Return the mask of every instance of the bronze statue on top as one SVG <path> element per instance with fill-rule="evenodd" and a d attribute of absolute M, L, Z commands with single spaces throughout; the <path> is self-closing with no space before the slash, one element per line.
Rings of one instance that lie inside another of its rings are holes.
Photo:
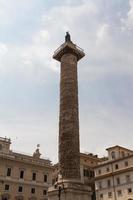
<path fill-rule="evenodd" d="M 67 33 L 66 31 L 65 42 L 71 42 L 71 37 L 68 31 Z"/>

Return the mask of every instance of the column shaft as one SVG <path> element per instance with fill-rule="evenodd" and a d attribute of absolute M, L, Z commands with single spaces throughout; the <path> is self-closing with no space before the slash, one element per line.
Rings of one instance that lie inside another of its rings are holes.
<path fill-rule="evenodd" d="M 60 90 L 60 108 L 59 129 L 59 159 L 60 167 L 63 178 L 64 179 L 80 179 L 80 162 L 79 141 L 79 124 L 78 103 L 78 93 L 77 72 L 77 56 L 70 53 L 67 53 L 62 56 L 61 61 L 61 69 Z"/>

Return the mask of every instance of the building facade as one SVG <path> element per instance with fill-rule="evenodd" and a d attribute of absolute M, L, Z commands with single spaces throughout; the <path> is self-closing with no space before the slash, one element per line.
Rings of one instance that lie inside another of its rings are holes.
<path fill-rule="evenodd" d="M 105 161 L 101 163 L 94 168 L 95 174 L 95 179 L 96 199 L 99 200 L 133 200 L 133 151 L 120 146 L 115 146 L 107 149 L 108 153 L 108 160 Z"/>
<path fill-rule="evenodd" d="M 98 165 L 98 163 L 102 160 L 96 155 L 91 154 L 93 153 L 80 153 L 80 167 L 81 181 L 85 184 L 92 186 L 94 182 L 94 167 Z"/>
<path fill-rule="evenodd" d="M 31 156 L 14 152 L 10 150 L 10 146 L 11 142 L 10 139 L 4 138 L 0 138 L 0 199 L 5 200 L 47 200 L 47 191 L 48 187 L 52 184 L 52 165 L 50 161 L 49 160 L 40 158 L 40 155 L 39 148 L 37 148 L 33 155 L 34 156 Z"/>
<path fill-rule="evenodd" d="M 91 153 L 80 153 L 80 169 L 81 179 L 82 183 L 91 187 L 92 191 L 91 199 L 94 200 L 96 199 L 95 190 L 94 172 L 94 167 L 98 165 L 99 162 L 101 162 L 101 160 L 98 156 Z"/>

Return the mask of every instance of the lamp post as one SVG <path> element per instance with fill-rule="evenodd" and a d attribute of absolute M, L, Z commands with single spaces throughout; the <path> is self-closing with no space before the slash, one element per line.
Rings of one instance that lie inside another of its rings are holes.
<path fill-rule="evenodd" d="M 59 200 L 61 200 L 61 193 L 64 189 L 65 192 L 64 187 L 64 185 L 59 185 L 58 190 L 58 194 Z"/>

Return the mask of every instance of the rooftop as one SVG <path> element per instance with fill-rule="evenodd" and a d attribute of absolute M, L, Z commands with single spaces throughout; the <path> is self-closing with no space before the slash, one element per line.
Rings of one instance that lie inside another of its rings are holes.
<path fill-rule="evenodd" d="M 117 145 L 110 147 L 106 149 L 107 151 L 113 149 L 117 148 L 125 150 L 130 152 L 133 153 L 133 151 L 127 148 Z"/>
<path fill-rule="evenodd" d="M 0 141 L 7 142 L 7 143 L 11 143 L 11 139 L 9 138 L 4 137 L 0 137 Z"/>

